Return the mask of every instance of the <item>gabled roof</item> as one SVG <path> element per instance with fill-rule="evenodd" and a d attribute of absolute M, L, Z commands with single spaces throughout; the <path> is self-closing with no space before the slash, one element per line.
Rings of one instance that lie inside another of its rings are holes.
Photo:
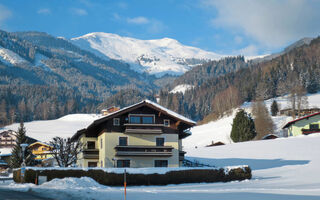
<path fill-rule="evenodd" d="M 288 127 L 296 122 L 304 119 L 308 119 L 309 118 L 320 114 L 320 112 L 316 112 L 318 113 L 315 113 L 302 117 L 291 121 L 286 124 L 283 128 L 283 129 Z"/>
<path fill-rule="evenodd" d="M 33 146 L 37 144 L 45 146 L 52 147 L 52 146 L 46 143 L 41 142 L 37 141 L 38 142 L 35 142 L 29 145 L 29 147 Z"/>
<path fill-rule="evenodd" d="M 176 119 L 177 120 L 189 125 L 189 126 L 193 126 L 196 125 L 196 122 L 185 117 L 160 105 L 156 103 L 149 100 L 144 100 L 140 102 L 127 107 L 123 108 L 119 110 L 109 114 L 102 118 L 96 120 L 92 123 L 85 129 L 82 129 L 77 132 L 73 137 L 72 135 L 72 139 L 74 139 L 78 137 L 88 129 L 89 129 L 98 125 L 112 118 L 133 110 L 146 105 L 164 114 Z"/>
<path fill-rule="evenodd" d="M 121 115 L 121 114 L 137 108 L 144 105 L 148 105 L 178 120 L 180 120 L 188 124 L 193 126 L 196 125 L 196 122 L 185 117 L 160 105 L 156 103 L 149 100 L 144 100 L 140 102 L 127 107 L 123 108 L 119 110 L 109 114 L 104 117 L 94 121 L 93 123 L 89 125 L 87 129 L 98 124 L 107 120 L 111 118 L 116 116 Z"/>

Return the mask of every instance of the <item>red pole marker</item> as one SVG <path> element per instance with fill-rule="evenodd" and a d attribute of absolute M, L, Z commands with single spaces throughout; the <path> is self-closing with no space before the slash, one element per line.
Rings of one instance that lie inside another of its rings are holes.
<path fill-rule="evenodd" d="M 126 168 L 124 171 L 124 200 L 126 200 L 126 183 L 127 185 L 126 180 Z"/>

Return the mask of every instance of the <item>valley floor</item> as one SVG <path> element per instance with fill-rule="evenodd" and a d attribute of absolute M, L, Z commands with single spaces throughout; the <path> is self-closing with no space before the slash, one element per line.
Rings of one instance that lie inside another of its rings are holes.
<path fill-rule="evenodd" d="M 284 199 L 297 200 L 316 200 L 320 199 L 320 173 L 318 173 L 320 165 L 320 134 L 313 135 L 278 139 L 274 140 L 246 142 L 214 147 L 202 147 L 190 149 L 187 152 L 188 159 L 191 159 L 217 166 L 238 165 L 248 164 L 252 168 L 253 178 L 249 180 L 225 183 L 204 183 L 161 186 L 140 186 L 128 187 L 127 192 L 127 199 L 133 200 L 150 199 L 173 199 L 177 200 L 210 199 L 217 199 L 222 200 L 226 199 L 249 200 L 280 200 Z M 113 187 L 103 186 L 88 178 L 68 178 L 70 179 L 54 180 L 40 186 L 36 186 L 32 184 L 18 184 L 2 185 L 2 187 L 20 191 L 32 191 L 46 197 L 57 199 L 123 199 L 123 187 Z"/>

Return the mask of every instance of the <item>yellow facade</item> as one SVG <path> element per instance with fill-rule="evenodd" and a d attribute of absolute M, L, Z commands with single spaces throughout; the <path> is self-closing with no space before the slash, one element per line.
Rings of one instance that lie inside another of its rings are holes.
<path fill-rule="evenodd" d="M 90 162 L 97 162 L 97 167 L 116 167 L 116 160 L 130 160 L 130 167 L 136 168 L 145 167 L 154 167 L 155 160 L 168 160 L 168 167 L 179 167 L 179 149 L 181 149 L 181 140 L 178 139 L 178 134 L 128 134 L 117 132 L 104 132 L 97 137 L 99 138 L 91 138 L 82 136 L 80 140 L 84 145 L 89 141 L 94 141 L 99 152 L 99 159 L 85 159 L 82 152 L 78 157 L 77 165 L 81 167 L 88 167 Z M 116 152 L 115 148 L 119 143 L 119 137 L 128 137 L 128 146 L 132 145 L 147 146 L 156 146 L 156 138 L 161 137 L 165 139 L 164 146 L 169 146 L 173 147 L 172 152 L 172 156 L 165 157 L 155 156 L 116 156 Z"/>
<path fill-rule="evenodd" d="M 301 135 L 303 131 L 301 130 L 306 129 L 306 130 L 310 129 L 310 124 L 318 124 L 319 128 L 320 126 L 320 115 L 316 115 L 308 118 L 302 119 L 298 121 L 297 121 L 293 124 L 288 127 L 288 136 L 296 136 Z"/>
<path fill-rule="evenodd" d="M 54 157 L 52 155 L 52 151 L 51 153 L 52 148 L 51 146 L 40 142 L 36 142 L 34 143 L 30 145 L 29 144 L 29 148 L 31 148 L 32 154 L 36 156 L 35 160 L 41 160 L 49 158 L 50 158 Z"/>
<path fill-rule="evenodd" d="M 81 167 L 89 167 L 89 163 L 92 162 L 96 162 L 98 166 L 98 161 L 100 160 L 96 159 L 92 159 L 84 158 L 84 154 L 82 151 L 78 156 L 77 165 Z M 84 137 L 84 136 L 80 138 L 80 142 L 84 145 L 84 150 L 88 149 L 87 143 L 90 142 L 95 142 L 95 149 L 98 149 L 97 138 L 89 137 Z"/>

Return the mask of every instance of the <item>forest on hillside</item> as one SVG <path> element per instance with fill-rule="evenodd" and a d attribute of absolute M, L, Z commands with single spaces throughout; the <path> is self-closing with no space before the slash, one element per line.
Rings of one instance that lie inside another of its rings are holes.
<path fill-rule="evenodd" d="M 309 93 L 314 93 L 320 90 L 320 37 L 312 40 L 310 44 L 295 48 L 284 54 L 269 61 L 249 65 L 249 66 L 221 76 L 210 78 L 199 85 L 195 85 L 193 89 L 187 90 L 184 94 L 180 93 L 171 93 L 165 88 L 160 91 L 160 104 L 195 120 L 202 120 L 207 116 L 218 117 L 222 113 L 241 104 L 246 101 L 251 101 L 256 100 L 258 96 L 263 99 L 267 99 L 287 94 L 294 88 L 301 85 Z M 194 83 L 195 78 L 188 79 L 187 75 L 180 78 L 179 84 L 186 83 Z M 193 74 L 193 70 L 201 71 L 206 66 L 202 65 L 190 71 L 189 74 Z M 224 107 L 223 111 L 220 107 Z M 218 103 L 219 101 L 224 104 Z"/>

